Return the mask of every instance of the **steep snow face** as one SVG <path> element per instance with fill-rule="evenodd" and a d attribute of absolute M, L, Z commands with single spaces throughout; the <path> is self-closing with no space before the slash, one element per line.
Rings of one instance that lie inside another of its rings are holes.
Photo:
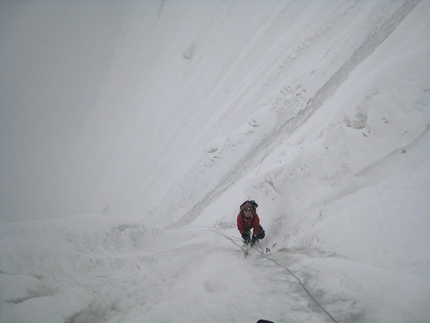
<path fill-rule="evenodd" d="M 429 133 L 430 115 L 430 4 L 425 1 L 384 2 L 366 1 L 153 1 L 145 2 L 75 4 L 43 2 L 39 4 L 0 3 L 1 61 L 0 79 L 2 106 L 1 110 L 0 265 L 1 321 L 66 322 L 217 321 L 252 322 L 264 316 L 278 322 L 326 322 L 330 320 L 285 269 L 291 268 L 338 322 L 428 322 L 430 294 L 430 137 Z M 255 251 L 244 263 L 235 222 L 239 204 L 248 197 L 257 200 L 262 224 L 268 236 L 260 244 L 274 252 L 264 259 Z M 100 215 L 11 224 L 5 222 L 57 217 L 90 213 Z"/>

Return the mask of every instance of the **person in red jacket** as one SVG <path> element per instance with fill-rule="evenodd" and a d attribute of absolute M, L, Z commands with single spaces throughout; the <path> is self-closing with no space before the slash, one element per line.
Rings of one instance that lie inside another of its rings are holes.
<path fill-rule="evenodd" d="M 247 244 L 251 242 L 251 244 L 255 244 L 259 239 L 263 239 L 265 236 L 265 232 L 260 224 L 260 220 L 258 214 L 256 213 L 256 209 L 259 205 L 253 200 L 246 200 L 240 207 L 240 212 L 237 217 L 237 226 L 240 233 L 243 239 L 243 242 Z M 253 230 L 252 239 L 251 236 L 251 228 Z"/>

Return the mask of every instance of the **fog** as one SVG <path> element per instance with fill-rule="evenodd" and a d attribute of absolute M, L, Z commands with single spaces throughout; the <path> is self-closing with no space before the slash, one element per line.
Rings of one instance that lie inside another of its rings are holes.
<path fill-rule="evenodd" d="M 428 322 L 430 298 L 430 144 L 430 1 L 167 1 L 71 1 L 0 2 L 0 320 L 6 322 L 201 322 L 256 322 L 260 317 L 280 322 Z M 256 199 L 259 215 L 267 236 L 244 258 L 241 238 L 236 226 L 238 207 L 246 199 Z"/>

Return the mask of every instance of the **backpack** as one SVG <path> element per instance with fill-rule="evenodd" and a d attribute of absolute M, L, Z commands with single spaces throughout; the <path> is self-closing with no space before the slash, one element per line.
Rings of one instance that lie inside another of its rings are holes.
<path fill-rule="evenodd" d="M 258 206 L 258 204 L 253 200 L 247 200 L 240 205 L 240 210 L 242 210 L 244 205 L 248 203 L 251 204 L 252 207 L 254 211 L 255 211 Z"/>

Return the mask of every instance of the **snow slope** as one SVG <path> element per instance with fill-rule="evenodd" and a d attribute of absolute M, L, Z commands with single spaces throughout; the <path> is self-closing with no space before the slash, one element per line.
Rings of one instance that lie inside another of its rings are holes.
<path fill-rule="evenodd" d="M 0 46 L 1 68 L 1 183 L 0 268 L 1 322 L 255 322 L 262 317 L 277 322 L 429 322 L 430 282 L 430 132 L 430 42 L 430 2 L 424 1 L 169 1 L 110 3 L 93 1 L 86 4 L 42 2 L 38 4 L 1 3 L 1 37 L 6 40 Z M 235 222 L 240 203 L 247 198 L 255 199 L 267 237 L 244 259 Z M 68 75 L 59 80 L 52 75 Z M 260 255 L 268 247 L 272 253 Z"/>

